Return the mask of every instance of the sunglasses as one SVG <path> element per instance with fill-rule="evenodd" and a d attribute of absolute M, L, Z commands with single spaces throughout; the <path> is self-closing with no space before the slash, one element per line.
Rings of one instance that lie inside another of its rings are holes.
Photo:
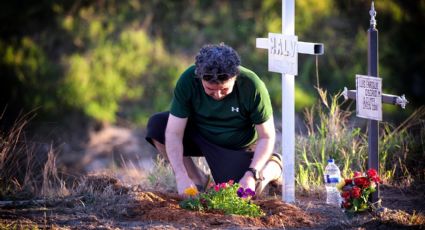
<path fill-rule="evenodd" d="M 225 81 L 232 77 L 230 74 L 220 73 L 218 74 L 204 74 L 202 75 L 202 79 L 206 81 Z"/>

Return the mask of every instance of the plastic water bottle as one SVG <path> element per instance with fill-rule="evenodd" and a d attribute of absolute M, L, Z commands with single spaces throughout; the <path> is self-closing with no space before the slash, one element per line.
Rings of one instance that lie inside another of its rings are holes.
<path fill-rule="evenodd" d="M 332 158 L 328 160 L 328 163 L 325 169 L 324 176 L 325 185 L 326 189 L 326 203 L 332 205 L 336 206 L 340 206 L 341 201 L 341 197 L 339 192 L 336 186 L 340 181 L 341 176 L 340 171 L 337 165 L 335 164 L 334 159 L 333 160 Z"/>

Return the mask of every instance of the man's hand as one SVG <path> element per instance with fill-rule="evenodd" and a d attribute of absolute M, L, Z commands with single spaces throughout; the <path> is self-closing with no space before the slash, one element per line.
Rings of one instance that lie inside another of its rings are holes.
<path fill-rule="evenodd" d="M 183 196 L 185 189 L 186 189 L 192 186 L 195 186 L 193 182 L 189 177 L 183 161 L 183 140 L 184 132 L 187 122 L 187 118 L 181 118 L 174 116 L 170 113 L 168 120 L 165 135 L 165 145 L 167 154 L 175 175 L 178 193 Z"/>
<path fill-rule="evenodd" d="M 245 189 L 249 188 L 253 191 L 255 191 L 255 182 L 256 182 L 253 175 L 250 171 L 247 171 L 244 175 L 239 182 L 240 186 Z"/>
<path fill-rule="evenodd" d="M 196 187 L 192 180 L 187 176 L 176 176 L 176 182 L 177 186 L 178 194 L 183 195 L 185 195 L 184 192 L 187 188 L 192 187 Z"/>

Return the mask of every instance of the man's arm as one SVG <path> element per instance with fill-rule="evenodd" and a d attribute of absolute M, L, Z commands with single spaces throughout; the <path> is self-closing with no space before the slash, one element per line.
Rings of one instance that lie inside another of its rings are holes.
<path fill-rule="evenodd" d="M 275 129 L 274 124 L 273 117 L 261 124 L 257 125 L 256 124 L 256 128 L 259 138 L 258 138 L 256 147 L 252 161 L 249 167 L 254 168 L 258 171 L 262 170 L 267 162 L 269 160 L 274 149 L 275 139 Z M 240 182 L 241 186 L 245 188 L 250 188 L 254 190 L 255 188 L 255 181 L 251 172 L 247 172 L 243 177 Z"/>
<path fill-rule="evenodd" d="M 189 177 L 186 169 L 183 162 L 183 138 L 185 129 L 187 122 L 187 118 L 181 118 L 174 116 L 170 113 L 168 120 L 167 126 L 165 134 L 165 144 L 167 155 L 174 172 L 176 179 L 177 188 L 179 194 L 183 194 L 185 189 L 191 186 L 195 186 L 193 182 Z"/>
<path fill-rule="evenodd" d="M 255 126 L 259 137 L 258 138 L 256 148 L 254 154 L 253 159 L 249 167 L 254 168 L 260 170 L 264 167 L 267 161 L 269 160 L 274 149 L 275 139 L 275 130 L 273 118 L 273 117 L 261 124 Z"/>

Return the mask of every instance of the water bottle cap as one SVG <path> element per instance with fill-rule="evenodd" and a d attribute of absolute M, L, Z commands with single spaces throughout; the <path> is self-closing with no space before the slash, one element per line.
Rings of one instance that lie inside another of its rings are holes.
<path fill-rule="evenodd" d="M 329 158 L 327 162 L 330 163 L 334 163 L 334 159 L 330 158 L 330 160 Z"/>

